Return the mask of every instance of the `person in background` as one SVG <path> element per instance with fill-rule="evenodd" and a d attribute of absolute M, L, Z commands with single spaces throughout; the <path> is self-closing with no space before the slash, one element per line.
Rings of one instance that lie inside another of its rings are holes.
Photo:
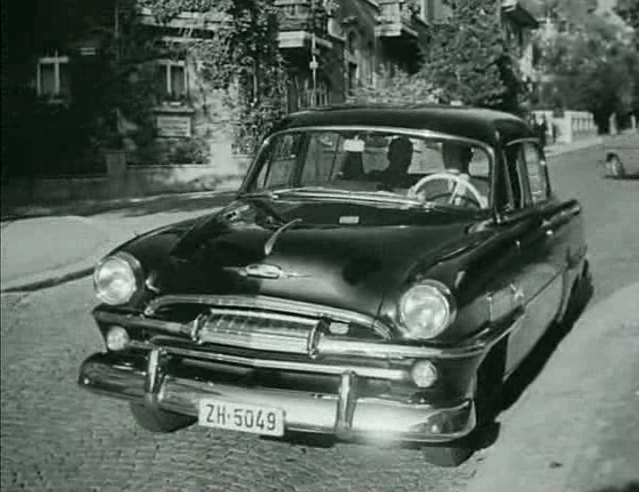
<path fill-rule="evenodd" d="M 548 125 L 547 120 L 545 115 L 544 114 L 538 128 L 540 142 L 542 146 L 542 147 L 546 147 L 547 143 L 547 137 Z"/>

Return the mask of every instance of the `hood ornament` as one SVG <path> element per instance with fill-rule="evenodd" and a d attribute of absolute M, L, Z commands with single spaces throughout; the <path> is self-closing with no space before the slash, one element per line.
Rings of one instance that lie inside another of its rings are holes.
<path fill-rule="evenodd" d="M 247 267 L 232 267 L 234 266 L 224 267 L 224 270 L 236 273 L 243 277 L 247 277 L 267 279 L 292 278 L 299 278 L 308 277 L 309 275 L 291 271 L 285 271 L 278 265 L 263 263 L 256 263 L 245 266 Z"/>
<path fill-rule="evenodd" d="M 264 251 L 265 257 L 270 255 L 280 235 L 288 228 L 298 222 L 301 222 L 301 218 L 296 218 L 284 224 L 275 231 L 272 236 L 268 239 L 264 245 Z"/>

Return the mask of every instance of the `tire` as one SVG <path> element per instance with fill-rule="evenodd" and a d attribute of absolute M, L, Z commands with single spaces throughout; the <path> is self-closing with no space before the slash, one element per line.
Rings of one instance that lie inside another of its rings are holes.
<path fill-rule="evenodd" d="M 608 159 L 607 164 L 608 162 L 609 169 L 612 176 L 618 178 L 622 178 L 626 175 L 626 171 L 620 158 L 616 155 L 611 155 Z"/>
<path fill-rule="evenodd" d="M 567 329 L 574 323 L 581 314 L 585 308 L 593 294 L 593 285 L 588 260 L 584 264 L 583 269 L 580 275 L 575 281 L 571 289 L 569 300 L 564 315 L 560 321 L 560 325 Z"/>
<path fill-rule="evenodd" d="M 449 445 L 424 448 L 423 453 L 426 461 L 437 466 L 448 467 L 454 467 L 458 466 L 468 459 L 474 452 L 490 445 L 496 437 L 495 432 L 495 420 L 503 405 L 503 380 L 507 342 L 503 341 L 493 348 L 478 370 L 477 385 L 475 396 L 475 404 L 477 419 L 476 427 L 471 434 Z"/>
<path fill-rule="evenodd" d="M 190 426 L 197 420 L 193 417 L 175 413 L 137 403 L 130 403 L 130 410 L 137 424 L 149 431 L 159 433 L 169 433 Z"/>
<path fill-rule="evenodd" d="M 492 424 L 502 409 L 504 401 L 504 378 L 506 358 L 507 338 L 496 345 L 491 351 L 478 370 L 477 383 L 475 398 L 477 417 L 477 429 L 480 433 L 483 428 Z"/>

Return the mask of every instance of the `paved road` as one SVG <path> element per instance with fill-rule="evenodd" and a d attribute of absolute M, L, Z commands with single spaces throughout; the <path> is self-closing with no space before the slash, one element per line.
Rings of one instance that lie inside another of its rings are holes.
<path fill-rule="evenodd" d="M 78 389 L 75 382 L 78 367 L 82 359 L 102 346 L 88 312 L 93 305 L 90 280 L 85 279 L 30 294 L 2 295 L 1 342 L 1 490 L 136 490 L 323 491 L 414 490 L 446 492 L 463 490 L 481 466 L 486 453 L 480 452 L 458 469 L 443 469 L 425 465 L 419 452 L 403 449 L 378 449 L 346 444 L 327 449 L 268 441 L 252 436 L 194 428 L 171 435 L 152 435 L 135 426 L 129 416 L 126 404 L 98 397 Z M 550 164 L 556 190 L 563 195 L 576 195 L 584 203 L 596 288 L 594 302 L 639 279 L 639 229 L 636 224 L 639 208 L 639 182 L 602 181 L 592 163 L 592 150 L 565 155 Z"/>

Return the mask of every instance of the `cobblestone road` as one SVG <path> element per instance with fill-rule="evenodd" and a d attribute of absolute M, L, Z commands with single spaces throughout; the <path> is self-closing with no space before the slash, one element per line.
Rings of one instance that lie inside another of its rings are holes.
<path fill-rule="evenodd" d="M 102 347 L 90 316 L 93 303 L 90 280 L 85 279 L 31 294 L 2 295 L 1 343 L 1 490 L 131 490 L 318 491 L 462 491 L 481 465 L 483 452 L 476 453 L 470 461 L 456 469 L 437 468 L 426 464 L 419 452 L 406 449 L 381 449 L 343 444 L 327 449 L 268 441 L 249 435 L 221 432 L 195 427 L 170 435 L 151 434 L 134 425 L 125 403 L 99 397 L 79 389 L 75 382 L 79 365 L 85 357 Z M 574 153 L 550 164 L 555 186 L 562 195 L 576 195 L 584 202 L 596 285 L 595 300 L 639 278 L 639 229 L 636 224 L 639 208 L 639 182 L 602 180 L 596 174 L 591 151 Z"/>

